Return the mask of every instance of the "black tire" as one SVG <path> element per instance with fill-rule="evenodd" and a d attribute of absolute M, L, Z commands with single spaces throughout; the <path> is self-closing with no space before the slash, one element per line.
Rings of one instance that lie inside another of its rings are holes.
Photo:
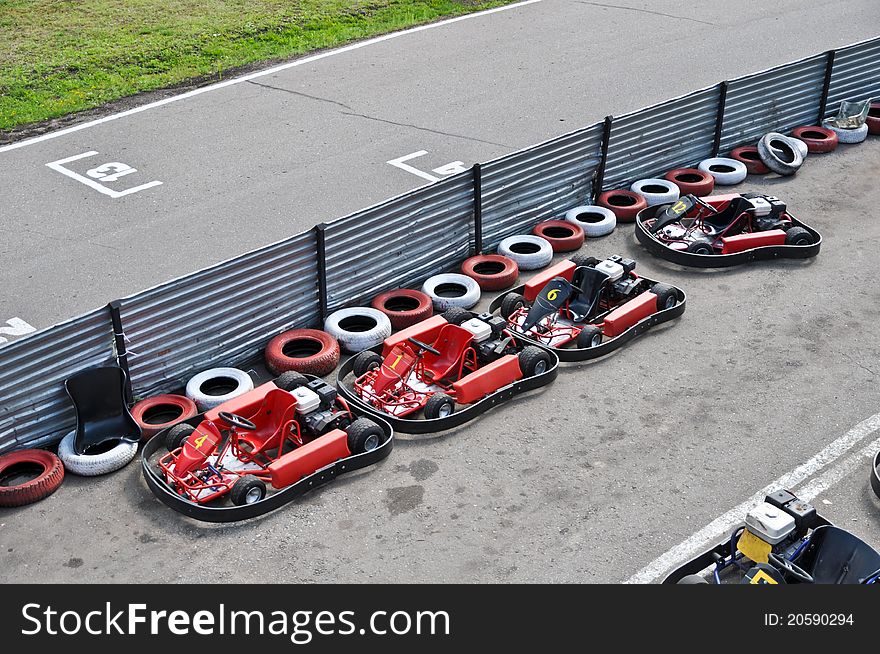
<path fill-rule="evenodd" d="M 576 348 L 583 349 L 599 346 L 602 342 L 603 332 L 598 326 L 592 325 L 586 325 L 576 338 Z"/>
<path fill-rule="evenodd" d="M 426 419 L 433 419 L 446 417 L 454 413 L 455 407 L 454 400 L 449 396 L 443 393 L 435 393 L 427 401 L 423 411 Z"/>
<path fill-rule="evenodd" d="M 706 584 L 710 583 L 706 579 L 699 575 L 694 574 L 688 575 L 679 580 L 676 584 L 683 585 L 687 585 Z"/>
<path fill-rule="evenodd" d="M 711 255 L 715 254 L 715 250 L 710 242 L 701 240 L 695 241 L 688 244 L 687 248 L 687 252 L 695 254 L 706 255 Z"/>
<path fill-rule="evenodd" d="M 289 371 L 282 374 L 273 381 L 277 387 L 281 389 L 289 392 L 308 384 L 309 380 L 302 374 L 295 371 Z"/>
<path fill-rule="evenodd" d="M 442 314 L 442 317 L 448 322 L 459 326 L 468 320 L 472 318 L 471 312 L 460 307 L 451 307 Z"/>
<path fill-rule="evenodd" d="M 798 226 L 791 226 L 786 232 L 785 241 L 786 245 L 794 245 L 801 246 L 812 245 L 814 241 L 812 234 L 807 230 Z"/>
<path fill-rule="evenodd" d="M 580 255 L 577 255 L 570 257 L 570 260 L 578 266 L 586 266 L 593 267 L 600 262 L 597 258 L 590 256 Z"/>
<path fill-rule="evenodd" d="M 258 478 L 252 475 L 244 475 L 237 480 L 230 491 L 230 498 L 233 504 L 239 506 L 256 503 L 266 497 L 266 486 L 264 482 Z"/>
<path fill-rule="evenodd" d="M 347 442 L 349 450 L 352 454 L 358 454 L 374 450 L 382 444 L 384 433 L 380 426 L 368 419 L 364 418 L 359 418 L 346 428 L 348 436 Z"/>
<path fill-rule="evenodd" d="M 500 309 L 502 317 L 507 319 L 520 308 L 525 307 L 527 303 L 524 297 L 518 293 L 509 293 L 503 297 Z"/>
<path fill-rule="evenodd" d="M 675 288 L 666 284 L 658 283 L 653 286 L 651 290 L 657 297 L 656 305 L 658 311 L 662 311 L 666 309 L 672 309 L 678 302 L 678 294 Z"/>
<path fill-rule="evenodd" d="M 378 353 L 370 351 L 365 351 L 360 353 L 355 357 L 352 368 L 356 378 L 359 378 L 371 370 L 380 366 L 383 360 L 381 356 Z"/>
<path fill-rule="evenodd" d="M 520 352 L 518 356 L 520 368 L 525 377 L 532 377 L 543 373 L 550 369 L 551 362 L 549 354 L 545 351 L 535 346 L 527 346 Z"/>
<path fill-rule="evenodd" d="M 188 424 L 178 424 L 171 428 L 167 433 L 165 437 L 165 444 L 168 451 L 173 451 L 181 447 L 186 439 L 195 431 L 194 427 Z"/>

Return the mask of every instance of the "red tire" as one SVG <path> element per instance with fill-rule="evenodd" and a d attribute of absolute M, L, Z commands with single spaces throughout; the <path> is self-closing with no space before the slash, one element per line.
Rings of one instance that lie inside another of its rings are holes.
<path fill-rule="evenodd" d="M 390 320 L 392 328 L 397 330 L 406 328 L 428 318 L 433 315 L 433 306 L 432 299 L 427 294 L 417 290 L 409 289 L 397 289 L 380 294 L 372 299 L 371 306 L 375 309 L 385 314 Z"/>
<path fill-rule="evenodd" d="M 714 176 L 709 173 L 703 171 L 695 168 L 682 168 L 669 171 L 663 178 L 674 183 L 679 187 L 681 195 L 691 194 L 701 197 L 711 194 L 714 189 L 715 181 Z"/>
<path fill-rule="evenodd" d="M 60 459 L 54 454 L 44 450 L 28 449 L 14 452 L 0 456 L 0 507 L 16 507 L 33 503 L 51 495 L 61 484 L 64 478 L 64 467 Z M 38 471 L 36 476 L 19 484 L 6 485 L 2 483 L 19 472 L 24 473 Z"/>
<path fill-rule="evenodd" d="M 264 353 L 267 368 L 276 376 L 288 371 L 293 371 L 321 376 L 331 373 L 340 361 L 340 349 L 338 341 L 332 336 L 324 331 L 313 329 L 295 329 L 283 333 L 272 339 L 267 346 Z"/>
<path fill-rule="evenodd" d="M 733 159 L 741 162 L 745 164 L 748 174 L 767 174 L 771 170 L 762 162 L 756 146 L 743 146 L 733 149 L 729 156 Z"/>
<path fill-rule="evenodd" d="M 466 259 L 461 266 L 461 272 L 477 281 L 482 290 L 495 291 L 509 288 L 517 281 L 519 271 L 517 263 L 508 257 L 496 254 L 489 255 L 478 255 Z"/>
<path fill-rule="evenodd" d="M 141 428 L 143 441 L 147 440 L 161 431 L 190 418 L 195 417 L 198 413 L 198 409 L 194 401 L 185 396 L 169 394 L 148 398 L 139 402 L 132 407 L 131 413 L 135 420 Z"/>
<path fill-rule="evenodd" d="M 554 252 L 568 252 L 578 250 L 583 246 L 585 238 L 585 234 L 582 228 L 578 225 L 568 221 L 562 220 L 549 220 L 538 224 L 533 228 L 532 233 L 537 236 L 543 238 L 549 242 Z"/>
<path fill-rule="evenodd" d="M 820 126 L 801 126 L 793 129 L 791 133 L 792 136 L 804 142 L 807 146 L 810 153 L 826 153 L 835 150 L 838 144 L 838 136 L 834 131 Z"/>
<path fill-rule="evenodd" d="M 869 134 L 880 135 L 880 102 L 871 102 L 869 109 L 869 113 L 866 119 L 866 123 L 868 126 L 868 130 Z"/>
<path fill-rule="evenodd" d="M 628 190 L 619 189 L 601 193 L 595 203 L 609 209 L 614 212 L 618 222 L 634 222 L 638 212 L 647 207 L 647 201 L 642 195 Z"/>

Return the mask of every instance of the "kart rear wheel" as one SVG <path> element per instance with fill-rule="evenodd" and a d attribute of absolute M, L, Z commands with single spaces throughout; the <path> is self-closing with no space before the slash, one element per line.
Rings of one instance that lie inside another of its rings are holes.
<path fill-rule="evenodd" d="M 171 428 L 167 433 L 165 437 L 165 443 L 166 447 L 170 452 L 180 448 L 189 436 L 195 431 L 194 427 L 188 424 L 178 424 Z"/>
<path fill-rule="evenodd" d="M 377 368 L 381 365 L 383 358 L 378 354 L 371 351 L 365 351 L 358 354 L 355 358 L 353 364 L 353 372 L 356 378 L 359 378 L 371 370 Z"/>
<path fill-rule="evenodd" d="M 599 346 L 602 342 L 603 336 L 603 332 L 598 326 L 592 325 L 587 325 L 581 330 L 576 339 L 576 346 L 580 349 L 585 349 Z"/>
<path fill-rule="evenodd" d="M 694 254 L 705 255 L 713 255 L 715 252 L 711 243 L 707 241 L 692 241 L 687 247 L 687 252 Z"/>
<path fill-rule="evenodd" d="M 232 487 L 230 494 L 230 499 L 234 505 L 241 506 L 253 504 L 262 500 L 266 495 L 266 486 L 264 482 L 258 478 L 252 475 L 246 475 L 239 478 Z"/>
<path fill-rule="evenodd" d="M 812 245 L 814 240 L 812 234 L 807 230 L 798 226 L 794 226 L 786 230 L 786 234 L 785 241 L 786 245 L 797 245 L 799 246 Z"/>
<path fill-rule="evenodd" d="M 502 317 L 509 319 L 516 311 L 525 307 L 526 305 L 526 300 L 520 293 L 508 293 L 502 300 L 501 308 L 500 309 Z"/>
<path fill-rule="evenodd" d="M 281 389 L 290 392 L 300 387 L 307 385 L 310 381 L 302 374 L 295 371 L 289 371 L 283 373 L 274 380 L 275 385 Z"/>
<path fill-rule="evenodd" d="M 445 418 L 454 413 L 455 407 L 454 400 L 449 396 L 443 393 L 436 393 L 427 400 L 424 409 L 424 415 L 426 419 L 430 419 Z"/>
<path fill-rule="evenodd" d="M 657 297 L 657 310 L 660 311 L 673 308 L 678 302 L 678 295 L 675 288 L 666 284 L 658 283 L 653 286 L 651 290 Z"/>
<path fill-rule="evenodd" d="M 364 418 L 359 418 L 346 428 L 348 436 L 347 440 L 349 451 L 353 454 L 358 454 L 374 450 L 381 445 L 384 433 L 380 426 L 368 419 Z"/>
<path fill-rule="evenodd" d="M 583 266 L 592 267 L 601 262 L 596 257 L 581 255 L 577 255 L 570 257 L 570 261 L 572 261 L 576 266 L 580 267 Z"/>
<path fill-rule="evenodd" d="M 542 349 L 535 346 L 527 346 L 520 352 L 518 356 L 520 368 L 525 377 L 533 377 L 547 372 L 551 366 L 551 362 L 549 354 Z"/>
<path fill-rule="evenodd" d="M 451 307 L 444 312 L 442 316 L 448 323 L 460 326 L 461 325 L 468 320 L 472 318 L 471 312 L 465 309 L 458 307 Z"/>
<path fill-rule="evenodd" d="M 707 584 L 709 583 L 706 579 L 699 575 L 693 574 L 692 575 L 688 575 L 679 580 L 676 584 L 685 585 Z"/>

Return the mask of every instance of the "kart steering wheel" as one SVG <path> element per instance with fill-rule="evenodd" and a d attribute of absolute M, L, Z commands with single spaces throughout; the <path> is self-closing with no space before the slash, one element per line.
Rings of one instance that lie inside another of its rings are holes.
<path fill-rule="evenodd" d="M 440 356 L 441 354 L 438 350 L 429 345 L 411 337 L 407 339 L 420 348 L 435 355 L 436 356 Z"/>
<path fill-rule="evenodd" d="M 800 567 L 791 561 L 772 552 L 768 556 L 769 562 L 779 569 L 790 574 L 794 577 L 805 583 L 814 583 L 813 577 Z"/>
<path fill-rule="evenodd" d="M 236 427 L 248 431 L 255 431 L 257 428 L 255 424 L 251 421 L 236 414 L 228 412 L 219 412 L 218 415 L 219 419 L 224 422 L 233 427 Z"/>
<path fill-rule="evenodd" d="M 718 213 L 718 209 L 717 209 L 700 198 L 694 195 L 693 197 L 697 204 L 709 210 L 711 213 L 716 214 Z"/>

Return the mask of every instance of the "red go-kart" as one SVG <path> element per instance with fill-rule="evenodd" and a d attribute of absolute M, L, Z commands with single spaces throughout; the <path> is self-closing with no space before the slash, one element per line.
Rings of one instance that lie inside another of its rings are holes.
<path fill-rule="evenodd" d="M 523 378 L 541 375 L 553 367 L 554 357 L 542 348 L 525 344 L 508 331 L 506 320 L 490 314 L 476 315 L 463 309 L 455 308 L 417 324 L 385 340 L 381 354 L 368 350 L 358 354 L 353 363 L 354 390 L 358 398 L 367 405 L 393 418 L 402 418 L 421 410 L 426 419 L 448 418 L 456 409 L 456 405 L 469 405 Z"/>
<path fill-rule="evenodd" d="M 673 308 L 684 298 L 675 287 L 642 278 L 633 271 L 637 262 L 618 256 L 613 256 L 601 261 L 592 257 L 576 257 L 561 262 L 532 278 L 519 292 L 513 291 L 502 297 L 499 313 L 507 320 L 510 330 L 548 347 L 557 348 L 574 343 L 577 349 L 595 348 L 602 344 L 604 338 L 613 339 L 646 318 L 658 312 Z"/>
<path fill-rule="evenodd" d="M 719 195 L 701 198 L 687 194 L 674 203 L 658 207 L 652 218 L 646 215 L 640 220 L 649 233 L 662 244 L 671 249 L 700 255 L 731 254 L 762 247 L 785 245 L 811 246 L 819 239 L 811 231 L 795 223 L 787 211 L 787 205 L 774 196 L 755 193 Z"/>
<path fill-rule="evenodd" d="M 267 483 L 276 489 L 284 488 L 326 466 L 346 457 L 375 449 L 382 443 L 384 432 L 377 424 L 365 418 L 356 419 L 343 399 L 338 397 L 336 389 L 319 379 L 312 381 L 297 372 L 289 372 L 207 412 L 198 427 L 181 423 L 167 432 L 165 444 L 170 452 L 159 459 L 158 465 L 168 486 L 185 499 L 202 505 L 228 495 L 234 506 L 257 503 L 267 495 Z"/>

